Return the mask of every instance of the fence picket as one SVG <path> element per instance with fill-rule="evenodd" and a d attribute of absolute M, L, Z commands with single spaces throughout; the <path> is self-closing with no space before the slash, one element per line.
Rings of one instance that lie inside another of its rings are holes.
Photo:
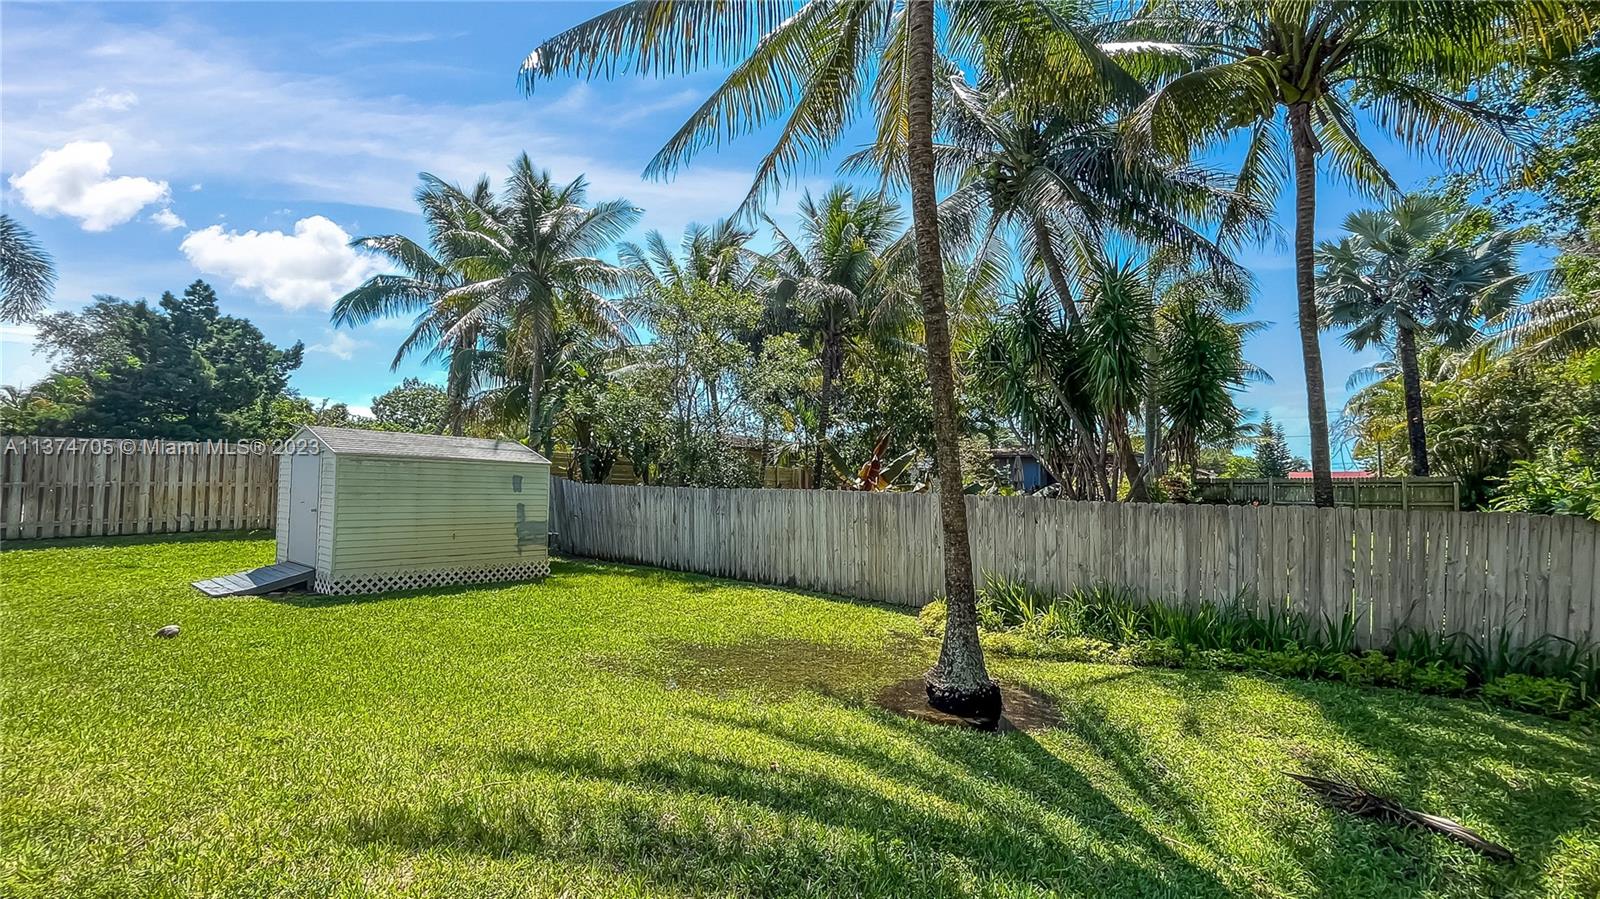
<path fill-rule="evenodd" d="M 1569 518 L 1424 511 L 1112 504 L 1004 497 L 967 497 L 974 576 L 1003 575 L 1058 593 L 1108 580 L 1171 604 L 1204 596 L 1221 602 L 1240 594 L 1259 603 L 1335 620 L 1356 610 L 1360 647 L 1381 647 L 1406 628 L 1469 632 L 1480 640 L 1505 632 L 1516 643 L 1546 635 L 1580 637 L 1595 625 L 1600 524 Z M 741 491 L 592 485 L 556 480 L 555 522 L 566 552 L 914 605 L 943 592 L 938 496 L 790 490 Z"/>
<path fill-rule="evenodd" d="M 4 493 L 0 493 L 0 533 L 6 540 L 63 537 L 95 537 L 150 533 L 274 527 L 277 458 L 262 452 L 241 452 L 215 445 L 110 439 L 8 438 L 0 465 Z"/>

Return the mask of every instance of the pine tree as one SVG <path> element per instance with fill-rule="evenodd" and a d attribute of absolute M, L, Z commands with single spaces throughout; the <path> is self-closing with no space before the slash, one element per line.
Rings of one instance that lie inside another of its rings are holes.
<path fill-rule="evenodd" d="M 1285 478 L 1294 467 L 1295 461 L 1288 447 L 1285 432 L 1268 416 L 1264 416 L 1259 428 L 1260 436 L 1254 454 L 1255 463 L 1260 472 L 1260 476 L 1266 478 Z"/>

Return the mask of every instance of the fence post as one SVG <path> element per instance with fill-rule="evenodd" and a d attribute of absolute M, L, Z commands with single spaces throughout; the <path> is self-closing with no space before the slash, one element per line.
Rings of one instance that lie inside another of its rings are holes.
<path fill-rule="evenodd" d="M 1401 487 L 1402 511 L 1409 511 L 1409 482 L 1407 476 L 1402 475 L 1401 480 Z"/>
<path fill-rule="evenodd" d="M 1271 506 L 1275 504 L 1275 479 L 1269 476 L 1266 480 L 1267 486 L 1267 505 Z"/>

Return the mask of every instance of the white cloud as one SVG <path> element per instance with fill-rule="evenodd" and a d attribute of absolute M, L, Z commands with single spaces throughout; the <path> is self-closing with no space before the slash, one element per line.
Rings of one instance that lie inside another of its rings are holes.
<path fill-rule="evenodd" d="M 172 211 L 171 207 L 165 207 L 150 215 L 150 220 L 164 230 L 174 230 L 185 226 L 186 222 Z"/>
<path fill-rule="evenodd" d="M 30 386 L 46 376 L 50 370 L 49 352 L 37 344 L 38 328 L 28 324 L 14 325 L 0 325 L 0 384 L 22 387 Z"/>
<path fill-rule="evenodd" d="M 28 170 L 9 179 L 29 209 L 47 215 L 62 214 L 78 219 L 85 231 L 103 231 L 131 220 L 145 207 L 169 198 L 167 182 L 138 177 L 109 177 L 112 146 L 107 142 L 78 140 L 40 154 Z"/>
<path fill-rule="evenodd" d="M 132 108 L 138 104 L 139 100 L 137 93 L 125 90 L 112 92 L 102 87 L 96 89 L 93 94 L 73 107 L 71 114 L 82 115 L 104 111 L 121 112 Z"/>
<path fill-rule="evenodd" d="M 351 360 L 357 350 L 368 345 L 367 342 L 353 339 L 346 331 L 332 332 L 326 342 L 309 345 L 307 351 L 329 354 L 343 360 Z"/>
<path fill-rule="evenodd" d="M 416 32 L 414 33 L 368 33 L 355 35 L 333 42 L 326 47 L 326 53 L 335 54 L 380 47 L 402 45 L 412 45 L 457 38 L 466 36 L 468 32 L 457 32 L 446 34 L 440 34 L 429 32 Z"/>
<path fill-rule="evenodd" d="M 646 210 L 639 229 L 656 228 L 673 235 L 689 222 L 731 214 L 750 186 L 750 171 L 708 156 L 685 168 L 671 183 L 641 181 L 641 172 L 664 135 L 596 141 L 596 128 L 640 128 L 639 122 L 618 126 L 637 109 L 691 104 L 713 86 L 708 78 L 685 83 L 620 80 L 600 86 L 544 87 L 530 99 L 519 98 L 511 86 L 490 102 L 445 102 L 377 92 L 334 76 L 287 69 L 269 62 L 261 46 L 175 16 L 154 26 L 108 25 L 93 9 L 60 6 L 45 12 L 8 8 L 5 82 L 6 138 L 0 145 L 0 167 L 14 171 L 26 164 L 26 154 L 86 136 L 116 145 L 119 165 L 181 184 L 247 181 L 255 194 L 283 203 L 340 203 L 415 213 L 413 195 L 419 170 L 464 184 L 487 172 L 498 180 L 517 153 L 524 150 L 562 181 L 586 174 L 593 200 L 625 198 Z M 63 116 L 64 112 L 105 83 L 138 94 L 138 106 L 92 123 Z"/>
<path fill-rule="evenodd" d="M 188 234 L 179 247 L 199 272 L 230 278 L 236 286 L 257 290 L 266 298 L 290 310 L 312 307 L 329 308 L 337 298 L 385 267 L 348 246 L 351 236 L 335 223 L 322 216 L 313 216 L 296 221 L 292 235 L 279 231 L 226 231 L 218 224 Z"/>

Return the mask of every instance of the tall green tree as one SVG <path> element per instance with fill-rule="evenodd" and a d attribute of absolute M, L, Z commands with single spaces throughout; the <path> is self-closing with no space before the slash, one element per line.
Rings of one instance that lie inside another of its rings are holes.
<path fill-rule="evenodd" d="M 821 377 L 817 400 L 817 418 L 813 465 L 814 488 L 824 486 L 825 463 L 824 448 L 830 438 L 838 382 L 850 353 L 875 334 L 899 333 L 908 309 L 898 284 L 882 276 L 882 252 L 900 235 L 903 221 L 899 206 L 885 194 L 876 191 L 859 194 L 849 186 L 835 185 L 818 200 L 806 192 L 799 203 L 800 238 L 792 238 L 771 217 L 766 220 L 773 233 L 774 248 L 763 256 L 769 302 L 768 326 L 779 333 L 794 333 L 819 356 Z"/>
<path fill-rule="evenodd" d="M 448 393 L 445 389 L 413 377 L 408 377 L 395 387 L 373 398 L 371 409 L 379 427 L 410 432 L 435 434 L 440 432 L 447 426 L 450 414 Z"/>
<path fill-rule="evenodd" d="M 374 276 L 336 301 L 331 316 L 336 327 L 353 327 L 384 318 L 412 316 L 412 329 L 400 343 L 390 366 L 395 371 L 408 357 L 419 356 L 426 362 L 445 364 L 449 431 L 458 436 L 465 432 L 466 410 L 483 377 L 486 345 L 482 329 L 452 329 L 463 308 L 447 298 L 450 291 L 463 285 L 462 261 L 472 251 L 459 239 L 471 226 L 465 217 L 473 207 L 494 202 L 488 180 L 482 178 L 472 190 L 470 204 L 456 201 L 463 192 L 424 172 L 415 195 L 429 235 L 427 246 L 402 233 L 358 237 L 351 245 L 389 260 L 395 271 Z"/>
<path fill-rule="evenodd" d="M 354 323 L 399 311 L 423 310 L 415 328 L 399 352 L 432 344 L 432 353 L 450 357 L 453 380 L 468 381 L 472 376 L 455 368 L 479 365 L 480 379 L 517 388 L 494 390 L 503 410 L 510 404 L 522 405 L 529 444 L 549 450 L 552 421 L 544 414 L 541 393 L 547 362 L 545 351 L 562 323 L 569 321 L 615 343 L 624 340 L 629 324 L 612 299 L 630 282 L 627 269 L 602 258 L 636 222 L 640 211 L 621 199 L 589 205 L 583 177 L 558 185 L 524 153 L 513 162 L 508 178 L 497 194 L 484 177 L 468 192 L 427 174 L 418 196 L 431 230 L 434 254 L 403 238 L 363 238 L 356 243 L 381 251 L 398 261 L 404 274 L 374 278 L 339 301 L 334 310 L 335 323 Z"/>
<path fill-rule="evenodd" d="M 1325 326 L 1344 329 L 1344 342 L 1358 351 L 1377 344 L 1389 350 L 1398 362 L 1405 396 L 1412 475 L 1428 476 L 1429 470 L 1418 347 L 1420 340 L 1448 347 L 1461 347 L 1479 333 L 1479 325 L 1510 307 L 1525 284 L 1515 273 L 1522 242 L 1514 232 L 1495 230 L 1464 243 L 1476 226 L 1468 221 L 1475 213 L 1439 196 L 1411 195 L 1383 209 L 1354 212 L 1343 223 L 1349 237 L 1319 245 L 1319 301 Z"/>
<path fill-rule="evenodd" d="M 298 343 L 286 349 L 272 345 L 250 321 L 221 314 L 215 292 L 203 281 L 195 281 L 180 296 L 165 292 L 157 305 L 102 296 L 81 311 L 59 313 L 39 319 L 39 344 L 53 356 L 54 370 L 37 394 L 51 401 L 41 421 L 24 426 L 36 433 L 96 434 L 188 440 L 257 438 L 275 432 L 275 402 L 288 394 L 287 377 L 302 364 L 303 347 Z"/>
<path fill-rule="evenodd" d="M 638 289 L 661 289 L 694 281 L 717 285 L 730 284 L 736 287 L 748 286 L 753 275 L 752 265 L 745 246 L 754 236 L 754 232 L 730 219 L 723 219 L 708 227 L 693 223 L 686 228 L 676 254 L 657 230 L 648 231 L 643 245 L 626 241 L 618 246 L 619 259 L 626 266 Z"/>
<path fill-rule="evenodd" d="M 1270 415 L 1266 415 L 1258 427 L 1258 438 L 1254 453 L 1255 466 L 1261 478 L 1284 478 L 1295 469 L 1295 460 L 1288 446 L 1286 437 L 1282 428 L 1273 421 Z"/>
<path fill-rule="evenodd" d="M 1424 149 L 1474 169 L 1508 165 L 1517 150 L 1515 119 L 1454 95 L 1528 47 L 1570 46 L 1586 39 L 1594 27 L 1595 15 L 1584 5 L 1538 0 L 1484 3 L 1427 2 L 1369 3 L 1340 0 L 1253 0 L 1247 3 L 1159 0 L 1145 9 L 1143 20 L 1149 34 L 1170 42 L 1166 48 L 1184 70 L 1149 97 L 1136 116 L 1137 130 L 1160 151 L 1181 158 L 1242 128 L 1250 133 L 1238 184 L 1244 193 L 1275 195 L 1289 172 L 1295 184 L 1295 251 L 1299 327 L 1305 371 L 1316 504 L 1333 505 L 1327 410 L 1318 331 L 1315 280 L 1315 181 L 1320 158 L 1357 186 L 1374 191 L 1395 189 L 1393 180 L 1360 135 L 1354 109 L 1364 107 L 1403 144 Z M 1280 130 L 1280 111 L 1287 128 L 1287 148 Z"/>
<path fill-rule="evenodd" d="M 8 215 L 0 213 L 0 321 L 18 323 L 31 320 L 40 313 L 48 302 L 55 278 L 55 271 L 51 258 L 40 246 L 32 233 Z"/>
<path fill-rule="evenodd" d="M 853 122 L 862 94 L 870 91 L 880 143 L 905 133 L 924 337 L 933 403 L 948 616 L 940 659 L 927 675 L 930 700 L 941 707 L 998 719 L 1000 693 L 986 672 L 977 631 L 976 607 L 960 467 L 959 433 L 935 189 L 933 97 L 938 44 L 933 0 L 701 4 L 642 0 L 602 14 L 541 44 L 524 60 L 523 84 L 529 91 L 539 79 L 565 74 L 612 76 L 620 69 L 660 75 L 719 65 L 733 66 L 728 78 L 667 143 L 646 171 L 668 172 L 701 148 L 783 118 L 775 145 L 759 164 L 748 199 L 758 199 L 801 159 L 832 147 Z M 1064 104 L 1098 103 L 1105 91 L 1140 91 L 1138 83 L 1113 63 L 1057 5 L 1039 0 L 1004 3 L 949 0 L 943 3 L 946 57 L 1000 72 L 1027 73 L 1027 91 Z"/>

